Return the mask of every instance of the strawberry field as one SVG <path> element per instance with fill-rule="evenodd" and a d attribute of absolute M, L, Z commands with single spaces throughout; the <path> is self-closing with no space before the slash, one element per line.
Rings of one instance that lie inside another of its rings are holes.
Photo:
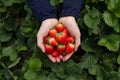
<path fill-rule="evenodd" d="M 52 63 L 44 53 L 37 47 L 36 42 L 36 35 L 40 25 L 38 21 L 33 15 L 30 8 L 27 5 L 25 0 L 0 0 L 0 80 L 120 80 L 120 0 L 83 0 L 85 1 L 81 10 L 80 17 L 77 22 L 79 26 L 81 33 L 82 37 L 81 38 L 81 44 L 77 52 L 75 52 L 69 60 L 65 62 L 57 63 Z M 59 4 L 63 2 L 63 0 L 50 0 L 51 4 L 55 6 L 59 6 Z"/>

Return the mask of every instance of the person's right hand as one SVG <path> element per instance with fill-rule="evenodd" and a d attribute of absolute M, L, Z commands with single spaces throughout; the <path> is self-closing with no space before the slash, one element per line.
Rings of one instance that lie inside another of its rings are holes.
<path fill-rule="evenodd" d="M 43 21 L 37 34 L 37 44 L 38 46 L 42 51 L 43 52 L 45 53 L 45 50 L 43 41 L 44 37 L 48 35 L 50 29 L 58 24 L 58 20 L 53 18 L 49 19 L 47 19 Z M 51 55 L 47 55 L 52 62 L 58 62 L 59 63 L 60 62 L 60 58 L 58 57 L 55 58 Z"/>

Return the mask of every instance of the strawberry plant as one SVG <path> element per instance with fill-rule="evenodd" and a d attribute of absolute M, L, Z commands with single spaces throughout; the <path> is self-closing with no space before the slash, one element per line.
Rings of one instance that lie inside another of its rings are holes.
<path fill-rule="evenodd" d="M 0 0 L 0 80 L 120 80 L 120 26 L 120 0 L 84 0 L 84 3 L 81 10 L 80 17 L 77 21 L 78 24 L 81 32 L 81 45 L 68 61 L 59 63 L 52 63 L 44 53 L 37 47 L 36 42 L 36 35 L 39 28 L 40 23 L 39 25 L 38 21 L 33 15 L 25 0 Z M 50 3 L 54 6 L 60 6 L 58 5 L 64 1 L 65 0 L 50 0 Z M 46 37 L 44 41 L 46 43 L 47 41 L 46 48 L 51 49 L 52 49 L 50 45 L 47 44 L 52 41 L 47 42 L 48 38 Z M 64 45 L 58 45 L 58 50 L 62 51 L 64 47 Z M 73 42 L 75 41 L 71 38 L 68 38 L 67 42 L 68 41 Z M 57 29 L 62 30 L 61 25 L 59 25 Z M 58 33 L 53 29 L 54 34 L 49 34 L 53 35 Z M 54 52 L 53 56 L 55 56 L 59 53 L 55 52 Z"/>

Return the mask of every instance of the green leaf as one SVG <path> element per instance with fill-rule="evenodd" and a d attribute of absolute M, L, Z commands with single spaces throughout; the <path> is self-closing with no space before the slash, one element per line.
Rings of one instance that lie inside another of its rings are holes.
<path fill-rule="evenodd" d="M 8 66 L 8 68 L 11 68 L 18 64 L 21 58 L 17 58 L 13 63 Z"/>
<path fill-rule="evenodd" d="M 103 58 L 102 59 L 102 64 L 105 70 L 109 72 L 113 71 L 115 66 L 114 64 L 116 63 L 116 59 L 115 59 L 114 55 L 108 55 L 108 53 L 105 53 Z"/>
<path fill-rule="evenodd" d="M 29 68 L 30 66 L 31 70 L 40 71 L 41 67 L 42 67 L 42 63 L 40 59 L 39 58 L 35 58 L 30 60 L 29 61 Z"/>
<path fill-rule="evenodd" d="M 32 22 L 28 20 L 29 21 L 26 21 L 22 24 L 21 29 L 21 31 L 23 35 L 24 36 L 29 37 L 27 36 L 35 35 L 30 33 L 33 33 L 33 27 L 34 29 L 33 25 L 34 26 Z"/>
<path fill-rule="evenodd" d="M 120 80 L 119 75 L 118 77 L 119 74 L 117 72 L 113 71 L 109 73 L 111 74 L 107 75 L 109 76 L 108 79 L 109 80 Z"/>
<path fill-rule="evenodd" d="M 118 18 L 113 14 L 109 11 L 105 11 L 103 14 L 103 17 L 106 24 L 112 27 L 116 25 L 118 21 Z"/>
<path fill-rule="evenodd" d="M 107 73 L 102 66 L 99 65 L 98 70 L 97 68 L 96 80 L 107 80 Z"/>
<path fill-rule="evenodd" d="M 39 75 L 34 79 L 37 80 L 49 80 L 45 78 L 47 78 L 46 75 L 42 74 L 40 75 Z M 52 78 L 52 80 L 53 80 L 53 79 Z"/>
<path fill-rule="evenodd" d="M 24 75 L 25 79 L 28 80 L 35 80 L 37 76 L 37 73 L 31 70 L 28 70 Z"/>
<path fill-rule="evenodd" d="M 20 3 L 25 2 L 25 0 L 13 0 L 14 3 Z"/>
<path fill-rule="evenodd" d="M 81 59 L 80 67 L 81 66 L 83 68 L 89 68 L 94 66 L 97 62 L 97 57 L 93 54 L 95 53 L 86 53 Z"/>
<path fill-rule="evenodd" d="M 88 69 L 89 73 L 92 75 L 96 75 L 98 67 L 100 66 L 98 65 L 94 65 L 94 66 Z"/>
<path fill-rule="evenodd" d="M 117 62 L 120 66 L 120 54 L 117 59 Z"/>
<path fill-rule="evenodd" d="M 81 45 L 82 49 L 86 51 L 87 52 L 95 52 L 97 47 L 96 48 L 96 43 L 94 39 L 92 38 L 93 39 L 87 38 L 86 40 L 82 41 Z"/>
<path fill-rule="evenodd" d="M 119 9 L 120 5 L 120 0 L 108 0 L 106 3 L 108 7 L 109 10 L 113 11 L 113 14 L 114 12 L 116 16 L 120 18 L 120 7 Z"/>
<path fill-rule="evenodd" d="M 0 79 L 4 73 L 3 74 L 3 70 L 0 69 Z"/>
<path fill-rule="evenodd" d="M 76 76 L 76 74 L 81 72 L 81 67 L 73 61 L 71 60 L 69 60 L 69 61 L 64 64 L 66 64 L 65 69 L 66 73 L 70 75 L 71 75 L 75 74 Z M 72 72 L 72 73 L 71 74 L 71 72 Z"/>
<path fill-rule="evenodd" d="M 105 23 L 111 27 L 113 27 L 113 28 L 116 32 L 120 32 L 120 28 L 119 24 L 118 19 L 114 14 L 109 11 L 105 11 L 103 15 L 103 16 Z"/>
<path fill-rule="evenodd" d="M 11 39 L 12 36 L 10 32 L 6 31 L 2 28 L 0 28 L 0 40 L 1 42 L 5 42 Z"/>
<path fill-rule="evenodd" d="M 53 72 L 52 72 L 48 75 L 47 80 L 57 80 L 58 79 L 57 75 Z"/>
<path fill-rule="evenodd" d="M 0 12 L 5 12 L 6 11 L 6 7 L 0 5 Z"/>
<path fill-rule="evenodd" d="M 99 14 L 100 14 L 98 10 L 96 8 L 92 8 L 92 10 L 88 10 L 88 13 L 86 14 L 85 15 L 83 19 L 84 19 L 84 22 L 87 27 L 89 28 L 91 29 L 89 29 L 91 33 L 98 34 L 100 30 L 98 26 L 99 22 L 100 24 L 100 19 Z"/>
<path fill-rule="evenodd" d="M 17 56 L 17 52 L 15 47 L 14 46 L 11 46 L 4 48 L 2 51 L 3 56 L 9 56 L 11 61 L 12 61 L 16 60 Z"/>
<path fill-rule="evenodd" d="M 53 72 L 55 72 L 56 73 L 58 77 L 62 78 L 66 78 L 65 70 L 65 66 L 62 64 L 53 64 L 55 65 L 51 65 L 53 66 L 51 67 Z"/>
<path fill-rule="evenodd" d="M 6 6 L 12 6 L 14 1 L 15 0 L 2 0 L 3 4 Z"/>
<path fill-rule="evenodd" d="M 98 45 L 103 46 L 104 46 L 111 51 L 115 51 L 114 52 L 118 51 L 119 47 L 120 39 L 120 35 L 110 34 L 112 35 L 108 35 L 102 38 L 98 41 Z"/>
<path fill-rule="evenodd" d="M 71 76 L 69 76 L 65 79 L 68 80 L 76 80 L 75 77 Z"/>
<path fill-rule="evenodd" d="M 89 28 L 93 29 L 95 26 L 96 28 L 99 23 L 99 18 L 95 17 L 95 19 L 93 16 L 93 18 L 88 14 L 87 13 L 84 17 L 84 21 L 88 28 Z"/>
<path fill-rule="evenodd" d="M 28 49 L 27 46 L 22 45 L 24 44 L 22 40 L 21 42 L 19 39 L 15 41 L 15 46 L 17 50 L 17 51 L 21 52 L 19 51 L 26 51 Z"/>
<path fill-rule="evenodd" d="M 50 0 L 51 5 L 56 6 L 60 5 L 58 4 L 64 1 L 62 0 Z"/>
<path fill-rule="evenodd" d="M 26 1 L 24 0 L 2 0 L 3 4 L 6 6 L 11 6 L 15 3 L 21 3 Z"/>
<path fill-rule="evenodd" d="M 8 17 L 8 18 L 4 20 L 4 28 L 9 31 L 16 30 L 16 29 L 18 26 L 18 25 L 14 18 L 10 17 Z"/>
<path fill-rule="evenodd" d="M 118 74 L 120 74 L 120 66 L 118 69 Z M 119 77 L 120 79 L 120 75 L 118 75 Z"/>

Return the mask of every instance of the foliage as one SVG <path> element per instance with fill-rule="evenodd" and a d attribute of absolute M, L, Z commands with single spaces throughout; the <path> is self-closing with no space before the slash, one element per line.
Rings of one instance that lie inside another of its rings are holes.
<path fill-rule="evenodd" d="M 79 47 L 78 51 L 74 53 L 71 59 L 65 62 L 61 62 L 60 64 L 56 63 L 52 63 L 46 56 L 36 45 L 36 35 L 39 28 L 39 24 L 37 19 L 32 15 L 31 9 L 27 5 L 25 0 L 0 0 L 0 80 L 120 80 L 120 66 L 119 68 L 120 62 L 120 9 L 120 0 L 84 0 L 85 2 L 81 10 L 80 17 L 77 22 L 80 28 L 82 36 L 81 42 L 81 46 Z M 55 6 L 58 6 L 64 0 L 50 0 L 51 4 Z"/>

